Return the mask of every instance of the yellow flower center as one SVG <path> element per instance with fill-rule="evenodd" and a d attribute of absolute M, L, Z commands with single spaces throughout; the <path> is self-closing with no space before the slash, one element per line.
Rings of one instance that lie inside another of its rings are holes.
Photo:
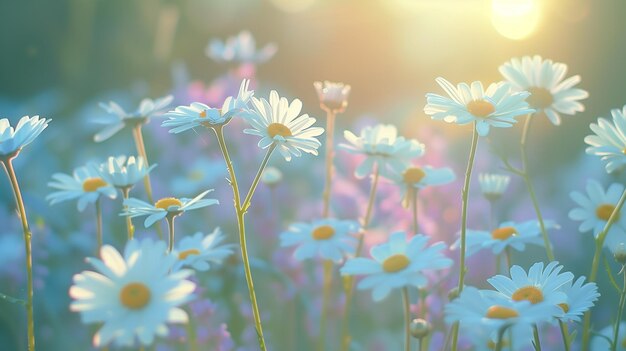
<path fill-rule="evenodd" d="M 602 204 L 596 208 L 596 217 L 605 221 L 608 221 L 615 208 L 615 206 L 610 204 Z M 616 220 L 619 219 L 619 213 L 617 213 L 616 216 Z"/>
<path fill-rule="evenodd" d="M 119 297 L 121 304 L 130 309 L 141 309 L 147 305 L 150 301 L 151 297 L 151 293 L 149 288 L 145 284 L 137 282 L 132 282 L 125 285 L 121 290 L 119 294 Z"/>
<path fill-rule="evenodd" d="M 509 238 L 518 234 L 515 228 L 510 226 L 508 227 L 503 227 L 493 230 L 491 234 L 493 239 L 498 240 L 505 240 Z"/>
<path fill-rule="evenodd" d="M 568 313 L 569 311 L 569 305 L 566 303 L 561 303 L 557 305 L 562 309 L 564 313 Z"/>
<path fill-rule="evenodd" d="M 392 273 L 400 271 L 406 268 L 410 263 L 408 257 L 403 254 L 395 254 L 385 259 L 382 265 L 383 270 L 388 273 Z"/>
<path fill-rule="evenodd" d="M 158 208 L 166 210 L 171 206 L 178 206 L 178 207 L 182 206 L 182 202 L 178 199 L 173 197 L 169 197 L 167 198 L 163 198 L 159 200 L 155 203 L 155 207 Z"/>
<path fill-rule="evenodd" d="M 205 118 L 207 116 L 207 112 L 206 110 L 202 110 L 199 114 L 200 118 Z"/>
<path fill-rule="evenodd" d="M 487 311 L 486 316 L 487 318 L 496 319 L 506 319 L 518 317 L 519 315 L 517 311 L 513 309 L 502 306 L 496 305 L 492 305 L 494 306 L 489 307 Z"/>
<path fill-rule="evenodd" d="M 551 92 L 545 88 L 537 87 L 531 87 L 527 89 L 531 94 L 526 100 L 531 107 L 538 109 L 543 109 L 548 107 L 552 105 L 554 98 Z"/>
<path fill-rule="evenodd" d="M 335 231 L 331 226 L 327 225 L 323 225 L 314 229 L 312 233 L 312 237 L 316 240 L 325 240 L 329 239 L 334 236 L 335 232 Z"/>
<path fill-rule="evenodd" d="M 403 179 L 405 183 L 410 184 L 414 184 L 418 183 L 424 178 L 426 174 L 425 173 L 421 168 L 417 167 L 412 167 L 408 169 L 403 173 Z"/>
<path fill-rule="evenodd" d="M 179 260 L 183 260 L 192 255 L 199 255 L 200 253 L 201 252 L 197 249 L 190 249 L 180 252 L 178 256 Z"/>
<path fill-rule="evenodd" d="M 102 187 L 106 186 L 107 184 L 102 178 L 96 177 L 91 177 L 93 178 L 88 178 L 84 180 L 82 185 L 83 191 L 88 192 L 93 192 Z"/>
<path fill-rule="evenodd" d="M 493 104 L 485 100 L 473 100 L 467 104 L 467 110 L 473 115 L 477 117 L 484 118 L 488 116 L 494 112 L 495 108 Z"/>
<path fill-rule="evenodd" d="M 267 128 L 267 132 L 271 138 L 273 138 L 278 135 L 285 137 L 292 136 L 292 132 L 291 131 L 288 127 L 283 124 L 279 123 L 271 123 Z"/>
<path fill-rule="evenodd" d="M 538 303 L 543 301 L 543 295 L 541 290 L 536 287 L 532 286 L 527 286 L 517 289 L 511 296 L 512 300 L 517 301 L 521 301 L 526 300 L 534 304 Z"/>

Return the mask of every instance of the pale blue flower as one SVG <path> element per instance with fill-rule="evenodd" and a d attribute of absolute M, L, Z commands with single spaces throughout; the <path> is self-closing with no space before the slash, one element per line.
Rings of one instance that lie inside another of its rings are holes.
<path fill-rule="evenodd" d="M 590 351 L 608 351 L 612 350 L 610 343 L 614 336 L 614 325 L 615 324 L 611 323 L 600 331 L 600 332 L 592 337 Z M 626 351 L 626 322 L 620 322 L 620 326 L 617 343 L 616 351 Z"/>
<path fill-rule="evenodd" d="M 128 157 L 124 156 L 119 156 L 117 157 L 109 157 L 106 163 L 100 165 L 99 170 L 101 177 L 108 183 L 118 188 L 128 188 L 133 186 L 147 175 L 156 167 L 156 163 L 148 167 L 141 155 L 137 157 L 133 156 Z"/>
<path fill-rule="evenodd" d="M 585 277 L 583 276 L 578 278 L 575 282 L 571 281 L 561 286 L 560 290 L 566 294 L 567 298 L 565 302 L 560 306 L 562 310 L 560 314 L 556 317 L 566 322 L 574 321 L 579 322 L 583 314 L 591 308 L 592 308 L 600 295 L 596 284 L 592 282 L 584 284 Z"/>
<path fill-rule="evenodd" d="M 248 109 L 248 103 L 255 92 L 248 89 L 250 80 L 244 79 L 241 84 L 238 96 L 234 98 L 230 96 L 225 99 L 221 108 L 212 108 L 205 104 L 198 102 L 194 102 L 188 106 L 178 106 L 174 111 L 170 111 L 163 116 L 169 118 L 161 124 L 164 127 L 170 128 L 169 133 L 178 133 L 201 126 L 209 127 L 223 125 L 227 123 L 236 115 L 243 112 Z"/>
<path fill-rule="evenodd" d="M 262 174 L 261 175 L 261 182 L 271 187 L 274 186 L 280 182 L 283 178 L 283 173 L 278 168 L 271 166 L 269 166 L 264 169 Z"/>
<path fill-rule="evenodd" d="M 451 301 L 444 309 L 446 323 L 460 322 L 461 328 L 467 327 L 490 332 L 496 331 L 503 327 L 510 326 L 515 326 L 529 330 L 533 325 L 551 321 L 560 309 L 557 305 L 543 303 L 533 304 L 527 300 L 515 301 L 499 293 L 489 290 L 479 290 L 471 286 L 465 286 L 459 297 Z"/>
<path fill-rule="evenodd" d="M 185 236 L 177 244 L 172 254 L 179 259 L 175 266 L 175 270 L 181 267 L 190 267 L 197 271 L 207 271 L 214 265 L 221 265 L 225 259 L 233 254 L 233 249 L 235 245 L 231 244 L 221 244 L 226 238 L 218 227 L 213 232 L 205 236 L 202 232 L 198 232 L 191 236 Z"/>
<path fill-rule="evenodd" d="M 237 36 L 229 37 L 224 43 L 220 40 L 216 39 L 211 40 L 205 51 L 207 56 L 218 62 L 256 63 L 262 63 L 267 61 L 274 56 L 277 50 L 277 46 L 273 43 L 268 44 L 257 52 L 255 39 L 249 31 L 242 31 Z"/>
<path fill-rule="evenodd" d="M 393 173 L 402 173 L 412 160 L 423 155 L 426 147 L 415 139 L 406 139 L 398 134 L 397 128 L 393 125 L 379 124 L 373 127 L 368 126 L 362 129 L 358 137 L 350 131 L 344 131 L 344 136 L 349 144 L 339 144 L 338 148 L 354 154 L 360 154 L 366 156 L 362 163 L 355 169 L 355 174 L 358 178 L 362 178 L 373 172 L 376 166 L 381 175 L 388 177 Z"/>
<path fill-rule="evenodd" d="M 159 199 L 154 205 L 135 198 L 124 199 L 124 204 L 126 210 L 120 215 L 132 218 L 143 216 L 147 216 L 144 222 L 145 228 L 149 227 L 159 220 L 165 219 L 168 215 L 177 216 L 187 211 L 193 210 L 213 205 L 219 204 L 219 201 L 215 199 L 203 199 L 208 193 L 213 191 L 213 188 L 200 194 L 193 199 L 185 198 L 178 199 L 171 197 Z"/>
<path fill-rule="evenodd" d="M 11 127 L 9 120 L 5 118 L 0 119 L 0 159 L 13 156 L 17 153 L 24 147 L 31 143 L 44 129 L 46 129 L 50 120 L 45 118 L 41 118 L 38 116 L 28 117 L 30 116 L 23 116 L 19 121 L 15 127 Z"/>
<path fill-rule="evenodd" d="M 426 94 L 427 102 L 424 111 L 434 119 L 461 125 L 476 122 L 476 130 L 480 136 L 487 136 L 491 126 L 504 128 L 510 127 L 517 122 L 515 118 L 519 116 L 535 112 L 525 100 L 531 93 L 525 92 L 512 92 L 509 84 L 503 82 L 491 84 L 485 91 L 481 82 L 475 81 L 470 84 L 461 83 L 456 87 L 440 76 L 436 81 L 446 92 L 450 97 L 446 97 L 432 93 Z"/>
<path fill-rule="evenodd" d="M 97 133 L 94 137 L 94 142 L 101 142 L 108 139 L 121 130 L 126 126 L 133 127 L 147 122 L 149 118 L 154 117 L 173 101 L 173 95 L 169 95 L 154 100 L 146 98 L 142 100 L 137 109 L 133 112 L 128 112 L 116 103 L 111 100 L 108 104 L 100 103 L 100 107 L 110 114 L 110 118 L 102 118 L 94 120 L 94 123 L 105 125 L 104 129 Z"/>
<path fill-rule="evenodd" d="M 586 194 L 575 191 L 570 193 L 570 197 L 576 202 L 579 207 L 572 209 L 569 213 L 569 218 L 576 221 L 582 221 L 578 229 L 582 232 L 592 231 L 596 238 L 604 228 L 620 197 L 624 189 L 624 185 L 617 183 L 613 183 L 605 190 L 600 183 L 594 180 L 588 180 L 586 188 Z M 610 249 L 622 242 L 626 242 L 626 214 L 623 208 L 618 215 L 618 217 L 611 227 L 605 241 L 604 245 Z"/>
<path fill-rule="evenodd" d="M 517 264 L 510 268 L 510 278 L 503 275 L 497 275 L 487 280 L 502 295 L 514 301 L 529 301 L 532 305 L 543 304 L 554 306 L 567 302 L 567 295 L 563 290 L 563 286 L 573 281 L 574 275 L 570 272 L 565 272 L 561 273 L 563 266 L 554 261 L 548 264 L 544 270 L 544 262 L 538 262 L 533 264 L 527 272 Z M 563 311 L 559 306 L 559 312 L 552 315 L 557 316 L 562 315 Z"/>
<path fill-rule="evenodd" d="M 93 266 L 96 271 L 86 271 L 75 275 L 69 293 L 73 300 L 70 306 L 71 311 L 80 312 L 82 322 L 88 324 L 97 323 L 99 329 L 94 336 L 93 341 L 94 346 L 99 348 L 112 343 L 119 346 L 128 347 L 136 346 L 137 342 L 145 346 L 151 345 L 157 336 L 164 337 L 168 335 L 167 323 L 185 323 L 189 320 L 187 314 L 180 306 L 190 301 L 195 287 L 193 282 L 186 279 L 193 271 L 185 270 L 171 271 L 177 261 L 176 257 L 166 253 L 166 244 L 162 241 L 154 241 L 147 239 L 140 241 L 132 239 L 126 245 L 123 256 L 113 247 L 105 244 L 100 251 L 100 258 L 88 258 L 87 262 Z"/>
<path fill-rule="evenodd" d="M 343 83 L 326 81 L 322 82 L 316 81 L 314 83 L 314 87 L 317 93 L 322 109 L 336 113 L 344 111 L 348 104 L 347 100 L 352 87 Z"/>
<path fill-rule="evenodd" d="M 254 110 L 244 116 L 252 128 L 245 129 L 244 133 L 262 137 L 257 146 L 264 149 L 275 143 L 279 151 L 286 161 L 290 161 L 292 155 L 299 157 L 303 152 L 316 155 L 321 144 L 316 137 L 323 133 L 325 129 L 318 127 L 312 127 L 316 120 L 307 114 L 301 115 L 302 103 L 299 99 L 294 99 L 290 104 L 285 97 L 280 97 L 276 91 L 272 90 L 270 94 L 269 100 L 252 97 L 252 102 Z"/>
<path fill-rule="evenodd" d="M 424 166 L 408 165 L 400 173 L 390 172 L 385 176 L 400 187 L 401 195 L 403 199 L 403 204 L 408 207 L 411 200 L 409 197 L 412 196 L 414 191 L 418 191 L 427 187 L 444 185 L 453 182 L 455 179 L 455 175 L 451 168 L 434 168 L 430 166 Z"/>
<path fill-rule="evenodd" d="M 510 182 L 510 176 L 506 175 L 497 174 L 481 173 L 479 176 L 479 183 L 483 196 L 487 199 L 491 201 L 498 200 L 507 189 Z"/>
<path fill-rule="evenodd" d="M 622 110 L 614 109 L 611 111 L 613 123 L 603 118 L 598 119 L 597 124 L 591 123 L 590 128 L 596 134 L 586 136 L 584 141 L 591 146 L 586 149 L 587 154 L 599 156 L 605 164 L 606 172 L 611 173 L 622 168 L 626 163 L 626 105 Z"/>
<path fill-rule="evenodd" d="M 48 195 L 46 199 L 52 205 L 60 202 L 78 199 L 77 204 L 78 210 L 82 212 L 88 204 L 95 203 L 102 195 L 114 199 L 117 197 L 117 190 L 102 178 L 96 164 L 87 164 L 89 165 L 76 168 L 71 175 L 60 173 L 52 174 L 53 181 L 48 183 L 48 186 L 58 190 Z"/>
<path fill-rule="evenodd" d="M 484 249 L 490 250 L 495 255 L 499 255 L 509 248 L 519 251 L 524 251 L 527 245 L 531 245 L 544 246 L 544 242 L 541 236 L 541 230 L 539 222 L 536 219 L 523 222 L 505 221 L 492 231 L 468 230 L 466 238 L 467 255 L 470 256 Z M 549 220 L 544 223 L 546 229 L 552 229 L 561 228 L 554 222 Z M 460 238 L 451 247 L 457 250 L 460 246 Z"/>
<path fill-rule="evenodd" d="M 543 114 L 555 125 L 559 125 L 561 121 L 560 114 L 573 115 L 577 112 L 584 112 L 584 106 L 578 101 L 588 97 L 588 92 L 573 87 L 581 81 L 580 76 L 576 75 L 563 80 L 567 71 L 567 65 L 547 59 L 543 59 L 538 54 L 532 57 L 526 55 L 520 59 L 514 58 L 499 67 L 500 72 L 512 85 L 514 89 L 521 91 L 527 91 L 532 94 L 526 99 L 531 108 L 535 109 L 538 114 Z"/>
<path fill-rule="evenodd" d="M 315 257 L 340 262 L 348 254 L 353 254 L 357 241 L 352 235 L 358 232 L 360 225 L 356 222 L 347 220 L 327 219 L 322 219 L 307 223 L 300 222 L 292 224 L 287 231 L 281 233 L 280 237 L 281 247 L 285 247 L 298 246 L 294 253 L 294 257 L 300 261 Z"/>
<path fill-rule="evenodd" d="M 370 251 L 372 259 L 360 257 L 349 259 L 340 271 L 342 275 L 363 275 L 367 276 L 358 283 L 358 289 L 372 289 L 372 296 L 375 301 L 379 301 L 385 298 L 392 290 L 410 286 L 421 288 L 427 287 L 428 281 L 424 271 L 440 270 L 451 266 L 453 262 L 442 253 L 447 247 L 443 242 L 438 242 L 426 248 L 429 238 L 421 234 L 413 236 L 407 243 L 407 234 L 403 232 L 395 232 L 390 235 L 388 242 L 372 247 Z"/>

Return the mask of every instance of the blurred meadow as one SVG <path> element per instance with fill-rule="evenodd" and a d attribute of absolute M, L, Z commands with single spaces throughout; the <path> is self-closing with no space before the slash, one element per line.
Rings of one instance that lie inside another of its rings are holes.
<path fill-rule="evenodd" d="M 317 120 L 314 126 L 325 127 L 326 116 L 312 82 L 328 80 L 351 85 L 347 108 L 336 117 L 335 144 L 346 143 L 344 129 L 358 135 L 363 128 L 381 123 L 395 125 L 400 135 L 424 143 L 426 151 L 418 163 L 450 168 L 457 177 L 448 184 L 419 191 L 419 230 L 432 242 L 454 243 L 460 235 L 463 181 L 473 132 L 472 124 L 458 126 L 431 119 L 424 111 L 427 92 L 443 93 L 435 79 L 442 76 L 451 82 L 496 82 L 504 80 L 497 68 L 512 58 L 535 55 L 568 65 L 567 76 L 581 75 L 578 87 L 588 92 L 583 111 L 564 118 L 558 127 L 543 117 L 534 122 L 527 146 L 530 172 L 544 217 L 561 225 L 549 233 L 556 259 L 577 277 L 588 276 L 594 252 L 592 234 L 579 232 L 579 223 L 567 215 L 577 204 L 569 197 L 572 191 L 583 192 L 590 178 L 606 186 L 625 181 L 623 169 L 608 174 L 599 158 L 585 153 L 589 125 L 626 103 L 625 1 L 615 0 L 297 0 L 94 0 L 16 1 L 0 1 L 0 116 L 15 125 L 22 115 L 51 118 L 50 126 L 16 158 L 14 163 L 32 230 L 35 332 L 38 350 L 97 350 L 93 338 L 99 324 L 82 324 L 80 314 L 70 310 L 73 275 L 92 268 L 84 258 L 96 256 L 94 205 L 79 213 L 74 200 L 51 205 L 45 198 L 54 190 L 48 185 L 55 173 L 68 173 L 90 162 L 105 163 L 109 156 L 138 155 L 130 127 L 101 142 L 93 141 L 102 126 L 94 122 L 108 116 L 98 103 L 114 101 L 130 112 L 144 99 L 173 95 L 173 102 L 160 113 L 196 102 L 219 108 L 226 97 L 237 95 L 242 79 L 249 79 L 255 97 L 267 97 L 273 89 L 289 100 L 301 99 L 302 111 Z M 239 247 L 238 228 L 227 171 L 214 133 L 203 126 L 178 134 L 169 133 L 158 115 L 142 128 L 149 163 L 158 165 L 150 174 L 155 199 L 173 196 L 190 199 L 208 189 L 221 204 L 186 213 L 176 222 L 177 239 L 220 228 L 234 253 L 206 272 L 193 277 L 196 298 L 184 306 L 192 322 L 174 327 L 144 350 L 259 350 Z M 280 235 L 294 223 L 321 219 L 325 169 L 325 134 L 320 135 L 319 157 L 306 153 L 287 162 L 276 152 L 268 163 L 283 174 L 277 183 L 261 180 L 246 218 L 249 256 L 268 350 L 339 350 L 345 304 L 338 263 L 335 267 L 331 296 L 324 301 L 322 260 L 296 260 L 293 248 L 281 247 Z M 373 301 L 369 291 L 355 290 L 350 326 L 353 350 L 403 350 L 404 325 L 402 303 L 397 290 L 380 303 Z M 507 173 L 498 154 L 518 166 L 522 121 L 509 128 L 493 128 L 488 136 L 479 140 L 469 196 L 468 228 L 488 230 L 492 222 L 490 204 L 480 192 L 479 173 Z M 0 175 L 0 293 L 22 299 L 26 290 L 22 229 L 10 181 Z M 330 209 L 334 218 L 359 221 L 367 210 L 371 178 L 353 176 L 363 157 L 337 148 Z M 389 180 L 380 183 L 370 225 L 365 231 L 365 250 L 386 241 L 392 231 L 412 231 L 412 213 L 403 207 L 401 190 Z M 443 350 L 448 326 L 443 317 L 448 291 L 456 286 L 458 271 L 457 262 L 442 273 L 428 273 L 428 279 L 440 281 L 420 304 L 416 288 L 410 311 L 432 323 L 434 330 L 421 350 Z M 265 153 L 257 147 L 258 138 L 241 132 L 248 127 L 243 118 L 233 118 L 224 131 L 244 196 Z M 620 266 L 607 248 L 596 279 L 601 297 L 594 306 L 591 324 L 595 332 L 613 324 L 620 294 L 612 285 L 606 270 L 612 271 L 621 287 Z M 0 351 L 27 350 L 26 315 L 22 304 L 0 299 Z M 267 58 L 255 60 L 215 60 L 205 54 L 210 41 L 236 36 L 247 30 L 260 50 L 269 45 Z M 493 211 L 501 222 L 536 219 L 523 179 L 511 174 L 510 186 Z M 119 193 L 116 200 L 103 201 L 104 243 L 123 251 L 128 234 Z M 466 280 L 473 287 L 488 288 L 486 279 L 497 273 L 494 254 L 470 255 Z M 547 261 L 544 246 L 528 246 L 525 251 L 512 251 L 512 262 L 526 269 L 536 262 Z M 558 326 L 552 326 L 541 333 L 543 350 L 564 350 Z M 135 238 L 157 238 L 156 226 L 164 233 L 168 230 L 164 220 L 146 229 L 142 218 L 134 219 Z M 460 335 L 459 350 L 488 350 L 494 347 L 473 345 L 472 337 Z M 146 200 L 148 196 L 141 181 L 130 196 Z M 581 323 L 571 326 L 579 332 L 571 350 L 580 350 Z M 445 248 L 445 255 L 457 261 L 459 250 Z M 110 346 L 111 350 L 139 350 L 138 346 L 122 347 Z M 327 318 L 326 331 L 320 332 L 320 318 Z M 529 343 L 510 349 L 533 350 Z M 626 350 L 626 344 L 620 341 L 617 350 Z"/>

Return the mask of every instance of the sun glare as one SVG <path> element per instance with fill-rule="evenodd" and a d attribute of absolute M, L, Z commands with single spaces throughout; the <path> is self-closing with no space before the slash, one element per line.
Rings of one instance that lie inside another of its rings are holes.
<path fill-rule="evenodd" d="M 499 34 L 507 38 L 515 40 L 521 40 L 531 35 L 534 31 L 539 23 L 540 15 L 539 7 L 535 0 L 492 0 L 492 24 Z"/>

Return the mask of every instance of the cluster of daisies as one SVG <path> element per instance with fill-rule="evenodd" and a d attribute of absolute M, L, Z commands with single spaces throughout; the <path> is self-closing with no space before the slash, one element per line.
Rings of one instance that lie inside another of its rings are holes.
<path fill-rule="evenodd" d="M 420 161 L 427 147 L 417 140 L 400 136 L 395 125 L 381 124 L 365 127 L 357 134 L 345 130 L 339 149 L 362 159 L 354 171 L 355 178 L 371 180 L 370 198 L 363 217 L 338 219 L 326 214 L 311 221 L 293 223 L 280 236 L 280 246 L 293 251 L 294 259 L 324 261 L 344 276 L 345 314 L 349 319 L 353 277 L 358 277 L 357 289 L 370 290 L 373 301 L 382 301 L 393 292 L 402 290 L 407 301 L 419 291 L 427 291 L 452 276 L 452 251 L 459 251 L 460 281 L 443 310 L 452 349 L 457 351 L 457 334 L 470 335 L 474 349 L 517 350 L 531 345 L 540 350 L 539 330 L 554 324 L 562 328 L 566 350 L 576 337 L 567 332 L 567 325 L 583 320 L 583 349 L 590 340 L 590 310 L 600 296 L 595 281 L 604 247 L 613 250 L 622 266 L 626 263 L 626 215 L 622 210 L 626 197 L 625 187 L 617 182 L 606 187 L 594 179 L 588 180 L 586 193 L 572 192 L 570 197 L 578 206 L 569 212 L 570 219 L 580 222 L 580 232 L 592 232 L 597 246 L 590 278 L 576 277 L 553 260 L 534 263 L 527 271 L 511 262 L 511 251 L 524 252 L 530 244 L 544 249 L 549 257 L 553 254 L 548 234 L 559 225 L 542 217 L 539 206 L 535 206 L 537 216 L 521 222 L 492 218 L 483 230 L 468 229 L 466 224 L 469 184 L 478 138 L 488 136 L 493 128 L 510 128 L 524 115 L 529 120 L 543 115 L 558 126 L 562 115 L 572 115 L 585 109 L 580 100 L 587 98 L 587 92 L 575 87 L 580 81 L 580 76 L 565 78 L 567 66 L 537 56 L 511 60 L 499 68 L 506 81 L 491 84 L 485 88 L 481 82 L 453 84 L 441 77 L 435 80 L 447 95 L 427 94 L 424 112 L 433 119 L 461 125 L 473 124 L 473 140 L 463 196 L 463 218 L 458 240 L 451 245 L 433 241 L 419 230 L 416 206 L 421 189 L 453 183 L 456 177 L 451 168 L 437 168 Z M 79 212 L 93 205 L 97 214 L 97 257 L 86 259 L 94 270 L 76 274 L 70 291 L 72 311 L 80 312 L 83 323 L 98 323 L 93 342 L 97 348 L 112 344 L 124 347 L 154 344 L 156 337 L 168 336 L 168 324 L 188 322 L 185 305 L 196 298 L 197 280 L 194 276 L 222 264 L 236 248 L 218 228 L 208 234 L 200 233 L 175 238 L 175 219 L 188 212 L 219 204 L 216 199 L 206 198 L 212 188 L 194 196 L 153 198 L 149 179 L 157 164 L 149 165 L 140 128 L 154 118 L 164 118 L 161 125 L 173 134 L 204 128 L 215 133 L 228 168 L 238 220 L 242 221 L 259 180 L 271 186 L 283 177 L 278 169 L 266 165 L 274 150 L 287 161 L 304 153 L 317 155 L 324 128 L 314 126 L 317 120 L 303 113 L 300 99 L 289 100 L 272 90 L 266 99 L 257 97 L 244 78 L 236 96 L 227 97 L 218 108 L 199 102 L 168 109 L 174 98 L 170 95 L 155 100 L 144 99 L 135 111 L 128 112 L 115 102 L 100 105 L 110 116 L 98 121 L 106 126 L 93 139 L 100 143 L 126 127 L 133 130 L 138 156 L 111 156 L 104 162 L 93 161 L 75 169 L 72 174 L 55 173 L 49 185 L 54 190 L 47 198 L 51 205 L 75 199 Z M 222 130 L 235 117 L 249 124 L 243 133 L 259 137 L 258 147 L 268 152 L 250 189 L 242 202 Z M 612 110 L 612 120 L 601 118 L 590 127 L 594 134 L 585 138 L 587 153 L 600 157 L 609 173 L 621 170 L 626 163 L 626 105 L 623 110 Z M 379 181 L 385 181 L 398 187 L 403 206 L 413 211 L 413 228 L 391 233 L 370 248 L 364 240 L 371 228 Z M 12 178 L 11 161 L 48 126 L 48 119 L 24 116 L 14 128 L 7 119 L 0 120 L 0 161 Z M 206 53 L 217 60 L 265 61 L 277 51 L 272 44 L 257 52 L 251 34 L 244 32 L 227 43 L 211 42 Z M 476 267 L 465 267 L 465 257 L 486 251 L 507 258 L 509 276 L 497 275 L 487 280 L 493 289 L 478 289 L 464 282 L 465 271 Z M 117 200 L 121 193 L 117 214 L 127 219 L 128 239 L 121 253 L 102 237 L 101 200 Z M 340 83 L 315 82 L 320 105 L 330 118 L 345 111 L 351 87 Z M 510 175 L 483 173 L 478 176 L 483 197 L 494 207 L 506 191 L 511 179 Z M 134 238 L 133 220 L 141 217 L 147 229 L 164 220 L 168 225 L 168 239 Z M 431 337 L 429 321 L 414 319 L 406 308 L 407 337 L 405 347 L 409 349 L 408 332 L 421 342 Z M 593 339 L 594 350 L 616 349 L 620 326 L 619 319 L 602 340 Z M 508 170 L 523 177 L 532 194 L 532 184 L 525 168 L 517 170 L 507 162 Z M 143 182 L 146 198 L 130 197 L 137 184 Z M 342 350 L 350 346 L 349 328 L 342 330 Z M 256 327 L 261 346 L 265 347 L 260 319 Z M 244 240 L 240 241 L 244 264 L 248 262 Z M 332 175 L 332 153 L 327 168 Z M 624 306 L 623 300 L 618 308 L 618 318 Z"/>

